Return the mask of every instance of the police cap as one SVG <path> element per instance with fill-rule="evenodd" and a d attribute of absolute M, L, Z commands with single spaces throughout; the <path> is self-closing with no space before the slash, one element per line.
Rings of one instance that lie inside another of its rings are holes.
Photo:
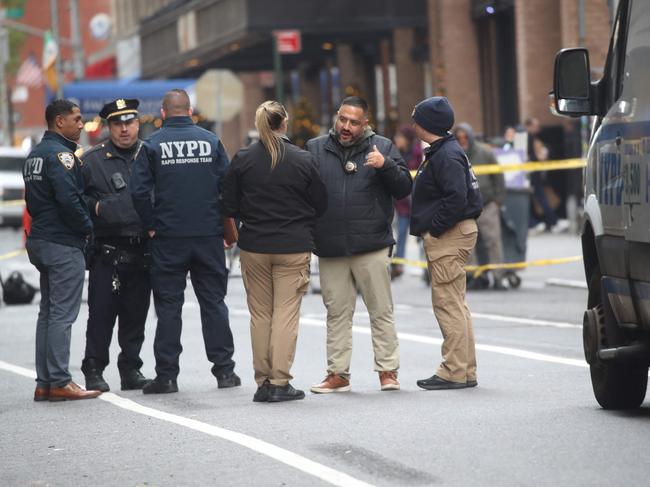
<path fill-rule="evenodd" d="M 104 105 L 102 109 L 99 113 L 100 117 L 109 121 L 113 119 L 123 121 L 127 121 L 137 117 L 138 113 L 137 109 L 139 105 L 139 101 L 136 99 L 118 99 Z"/>

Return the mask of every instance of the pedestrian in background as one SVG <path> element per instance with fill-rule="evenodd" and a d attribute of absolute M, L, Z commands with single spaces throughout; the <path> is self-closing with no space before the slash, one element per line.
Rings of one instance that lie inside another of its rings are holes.
<path fill-rule="evenodd" d="M 251 320 L 250 324 L 255 378 L 258 388 L 253 398 L 255 402 L 278 402 L 304 398 L 304 392 L 293 387 L 290 383 L 293 377 L 290 371 L 294 359 L 299 323 L 301 301 L 309 286 L 309 273 L 315 221 L 326 209 L 326 191 L 318 171 L 318 163 L 309 153 L 296 147 L 286 136 L 289 118 L 284 106 L 276 101 L 266 101 L 256 109 L 255 122 L 261 140 L 239 151 L 233 159 L 225 179 L 221 203 L 221 214 L 241 219 L 242 225 L 239 242 L 242 273 Z"/>
<path fill-rule="evenodd" d="M 422 149 L 420 141 L 416 138 L 414 129 L 407 125 L 403 125 L 395 135 L 392 140 L 405 161 L 409 171 L 416 171 L 422 161 Z M 411 207 L 411 200 L 410 195 L 394 201 L 395 210 L 397 217 L 397 236 L 394 256 L 403 259 L 406 254 L 406 248 L 409 232 L 409 226 Z M 391 279 L 401 276 L 404 268 L 403 264 L 391 264 Z"/>
<path fill-rule="evenodd" d="M 24 164 L 23 173 L 27 209 L 32 219 L 32 226 L 26 244 L 29 260 L 39 270 L 41 299 L 36 331 L 36 387 L 34 395 L 34 401 L 57 401 L 96 398 L 101 391 L 87 391 L 73 382 L 69 369 L 71 327 L 77 318 L 81 303 L 82 290 L 85 276 L 84 248 L 92 230 L 92 224 L 87 206 L 83 198 L 83 181 L 80 162 L 74 154 L 83 126 L 81 114 L 78 106 L 70 101 L 58 99 L 53 101 L 46 107 L 45 116 L 48 128 L 41 141 L 30 153 Z"/>
<path fill-rule="evenodd" d="M 416 175 L 412 197 L 411 234 L 415 236 L 423 236 L 428 267 L 431 278 L 432 300 L 433 310 L 443 335 L 442 362 L 432 377 L 417 381 L 419 387 L 430 390 L 475 387 L 477 383 L 475 348 L 470 311 L 465 300 L 466 280 L 464 267 L 470 254 L 476 243 L 478 230 L 476 220 L 481 213 L 482 205 L 478 182 L 472 171 L 468 158 L 450 130 L 454 123 L 454 111 L 445 97 L 431 97 L 417 104 L 412 115 L 417 136 L 430 146 L 425 151 L 425 159 Z"/>
<path fill-rule="evenodd" d="M 358 289 L 369 312 L 376 370 L 379 374 L 381 390 L 399 390 L 397 371 L 399 367 L 399 346 L 393 318 L 393 305 L 389 268 L 392 247 L 395 242 L 392 234 L 393 198 L 401 199 L 409 194 L 412 184 L 411 176 L 399 152 L 390 140 L 374 133 L 368 124 L 368 106 L 366 101 L 358 97 L 348 97 L 341 102 L 333 129 L 327 134 L 307 142 L 307 149 L 320 164 L 320 173 L 327 189 L 328 205 L 326 212 L 317 222 L 315 238 L 316 252 L 319 257 L 320 280 L 323 300 L 327 310 L 327 375 L 324 381 L 311 387 L 311 391 L 317 393 L 344 392 L 350 390 L 350 364 L 352 349 L 352 323 Z"/>
<path fill-rule="evenodd" d="M 99 115 L 108 125 L 109 139 L 95 146 L 82 156 L 86 200 L 92 216 L 94 231 L 94 240 L 87 259 L 89 271 L 88 298 L 89 313 L 86 332 L 86 348 L 82 366 L 87 388 L 106 391 L 110 389 L 102 373 L 109 363 L 109 349 L 116 320 L 119 317 L 118 338 L 120 349 L 117 363 L 123 391 L 141 389 L 148 381 L 140 371 L 143 364 L 139 354 L 145 337 L 145 324 L 149 308 L 151 289 L 148 269 L 150 256 L 148 237 L 134 208 L 129 188 L 134 159 L 141 148 L 142 143 L 139 139 L 138 99 L 118 99 L 104 105 Z"/>
<path fill-rule="evenodd" d="M 232 358 L 234 351 L 233 337 L 229 324 L 228 309 L 224 301 L 227 289 L 227 274 L 224 251 L 224 229 L 218 205 L 223 180 L 229 161 L 222 144 L 215 134 L 193 124 L 189 95 L 183 90 L 174 88 L 163 97 L 161 114 L 164 121 L 162 128 L 146 139 L 134 165 L 131 188 L 134 206 L 151 238 L 152 256 L 151 278 L 155 308 L 158 320 L 154 343 L 154 351 L 156 362 L 156 378 L 142 388 L 145 394 L 178 392 L 177 379 L 181 351 L 182 309 L 188 271 L 200 308 L 203 337 L 208 360 L 213 363 L 212 371 L 220 388 L 240 386 L 241 381 L 234 371 L 235 363 Z"/>
<path fill-rule="evenodd" d="M 501 208 L 505 201 L 506 195 L 505 179 L 503 173 L 479 175 L 478 182 L 483 203 L 483 211 L 477 220 L 478 230 L 478 238 L 476 248 L 471 257 L 471 261 L 481 264 L 504 264 L 504 256 L 501 229 Z M 460 123 L 453 131 L 458 143 L 465 152 L 472 166 L 483 165 L 496 165 L 498 162 L 492 150 L 486 145 L 476 141 L 472 127 L 466 123 Z M 498 269 L 487 272 L 493 275 L 492 287 L 496 290 L 508 290 L 503 283 L 503 270 Z M 487 261 L 480 259 L 484 253 L 487 257 Z M 476 254 L 478 249 L 483 250 L 478 257 Z"/>

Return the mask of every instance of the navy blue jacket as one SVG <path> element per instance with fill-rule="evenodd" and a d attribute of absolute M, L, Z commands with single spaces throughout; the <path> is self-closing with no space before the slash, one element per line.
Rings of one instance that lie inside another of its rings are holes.
<path fill-rule="evenodd" d="M 408 196 L 411 190 L 412 180 L 405 162 L 397 149 L 390 140 L 368 131 L 365 137 L 357 144 L 345 149 L 335 139 L 333 134 L 322 136 L 308 141 L 306 148 L 319 163 L 320 173 L 327 190 L 327 211 L 317 220 L 315 235 L 315 254 L 321 257 L 337 257 L 355 255 L 373 251 L 391 246 L 395 243 L 392 232 L 391 223 L 394 215 L 393 198 L 398 199 Z M 384 165 L 380 170 L 364 166 L 367 154 L 372 151 L 374 144 L 385 158 Z M 349 174 L 344 171 L 344 166 L 347 161 L 356 163 L 357 171 Z"/>
<path fill-rule="evenodd" d="M 223 235 L 223 225 L 218 206 L 223 180 L 229 161 L 222 144 L 215 134 L 195 125 L 189 115 L 166 118 L 162 128 L 147 138 L 134 163 L 130 187 L 135 209 L 139 215 L 144 229 L 156 231 L 156 236 L 179 237 L 214 236 Z"/>
<path fill-rule="evenodd" d="M 419 236 L 427 232 L 437 238 L 461 221 L 470 218 L 476 218 L 480 215 L 483 206 L 477 180 L 467 157 L 453 135 L 449 135 L 431 144 L 425 151 L 425 159 L 416 173 L 412 194 L 412 205 L 410 225 L 410 235 Z"/>
<path fill-rule="evenodd" d="M 28 211 L 32 219 L 30 238 L 39 239 L 83 249 L 87 237 L 92 233 L 93 228 L 88 209 L 83 198 L 84 185 L 81 170 L 81 162 L 74 154 L 78 144 L 54 132 L 46 131 L 41 141 L 30 153 L 23 168 L 23 177 L 25 184 L 25 198 Z"/>

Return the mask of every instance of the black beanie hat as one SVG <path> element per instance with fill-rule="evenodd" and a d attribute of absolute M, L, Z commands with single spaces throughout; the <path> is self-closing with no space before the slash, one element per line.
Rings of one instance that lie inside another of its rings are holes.
<path fill-rule="evenodd" d="M 417 104 L 414 109 L 412 115 L 413 120 L 420 126 L 427 131 L 438 136 L 445 136 L 454 124 L 454 112 L 446 97 L 435 96 L 426 99 Z"/>

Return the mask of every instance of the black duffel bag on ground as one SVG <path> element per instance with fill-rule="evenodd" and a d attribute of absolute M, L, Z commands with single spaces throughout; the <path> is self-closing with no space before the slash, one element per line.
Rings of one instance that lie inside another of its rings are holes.
<path fill-rule="evenodd" d="M 2 283 L 3 297 L 4 302 L 8 305 L 23 304 L 27 304 L 31 303 L 37 290 L 36 288 L 26 282 L 20 272 L 14 270 L 3 283 L 0 277 L 0 283 Z"/>

